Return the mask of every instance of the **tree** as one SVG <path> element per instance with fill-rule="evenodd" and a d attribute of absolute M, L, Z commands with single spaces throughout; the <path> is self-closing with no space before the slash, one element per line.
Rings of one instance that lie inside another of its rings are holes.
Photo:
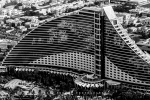
<path fill-rule="evenodd" d="M 147 30 L 145 26 L 141 26 L 143 27 L 137 28 L 137 34 L 143 35 L 142 36 L 142 38 L 146 39 L 147 37 L 148 39 L 148 34 L 146 33 L 146 29 Z"/>
<path fill-rule="evenodd" d="M 68 0 L 68 3 L 71 3 L 77 1 L 79 0 Z"/>
<path fill-rule="evenodd" d="M 32 94 L 34 98 L 35 92 L 36 91 L 32 91 Z"/>
<path fill-rule="evenodd" d="M 38 9 L 34 6 L 31 6 L 31 10 L 34 11 Z"/>
<path fill-rule="evenodd" d="M 146 33 L 145 33 L 147 38 L 150 38 L 150 30 L 147 30 Z"/>
<path fill-rule="evenodd" d="M 23 98 L 25 95 L 23 91 L 22 90 L 20 97 L 20 98 Z M 21 99 L 21 100 L 22 100 L 23 99 Z"/>
<path fill-rule="evenodd" d="M 133 100 L 133 96 L 134 94 L 132 90 L 129 90 L 125 93 L 127 100 Z"/>
<path fill-rule="evenodd" d="M 8 6 L 16 5 L 17 3 L 17 1 L 11 1 L 10 3 L 6 3 L 3 7 L 4 8 Z"/>
<path fill-rule="evenodd" d="M 116 100 L 122 100 L 120 95 L 116 97 Z"/>
<path fill-rule="evenodd" d="M 13 92 L 12 90 L 13 94 L 14 94 L 21 90 L 21 88 L 17 86 L 17 88 L 16 86 L 14 90 L 13 88 Z"/>
<path fill-rule="evenodd" d="M 150 100 L 150 94 L 146 94 L 143 96 L 143 100 Z"/>
<path fill-rule="evenodd" d="M 140 41 L 140 38 L 137 36 L 135 36 L 131 38 L 136 42 L 134 43 L 136 43 Z"/>
<path fill-rule="evenodd" d="M 37 100 L 43 100 L 43 96 L 41 90 L 38 91 L 38 96 Z"/>
<path fill-rule="evenodd" d="M 15 4 L 17 5 L 13 8 L 18 9 L 20 5 L 21 7 L 22 5 L 22 3 L 17 3 L 19 4 Z"/>
<path fill-rule="evenodd" d="M 131 100 L 141 100 L 142 98 L 142 94 L 140 92 L 136 92 L 133 96 L 133 99 Z"/>
<path fill-rule="evenodd" d="M 23 8 L 22 11 L 30 11 L 32 9 L 27 7 L 25 8 Z"/>
<path fill-rule="evenodd" d="M 132 33 L 134 31 L 130 28 L 128 28 L 127 31 L 128 33 Z"/>

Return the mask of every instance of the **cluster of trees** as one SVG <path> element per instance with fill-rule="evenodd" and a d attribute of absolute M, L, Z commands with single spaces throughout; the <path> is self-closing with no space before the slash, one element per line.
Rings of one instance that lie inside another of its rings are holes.
<path fill-rule="evenodd" d="M 37 95 L 38 100 L 51 100 L 59 95 L 63 92 L 72 90 L 73 87 L 74 89 L 74 82 L 72 77 L 68 75 L 69 76 L 62 75 L 52 74 L 45 72 L 37 72 L 39 71 L 31 72 L 15 72 L 13 69 L 9 68 L 11 69 L 7 69 L 11 72 L 6 74 L 16 77 L 14 78 L 16 78 L 28 81 L 36 82 L 39 86 L 45 88 L 46 90 L 46 94 L 47 96 L 45 98 L 39 95 L 41 94 L 39 93 L 38 97 Z M 54 90 L 54 95 L 51 95 L 48 87 L 52 87 L 54 89 L 53 92 Z M 10 90 L 9 89 L 7 90 L 11 92 L 10 93 L 12 92 L 10 91 L 14 91 L 12 93 L 17 93 L 15 92 L 19 91 L 17 87 L 15 90 Z"/>
<path fill-rule="evenodd" d="M 134 34 L 141 35 L 142 40 L 143 39 L 147 39 L 150 38 L 150 33 L 149 26 L 146 26 L 141 23 L 140 24 L 140 20 L 136 26 L 133 22 L 126 24 L 124 22 L 123 27 L 127 29 L 128 33 L 133 33 Z M 134 27 L 134 29 L 131 28 Z M 137 16 L 139 16 L 138 14 Z"/>
<path fill-rule="evenodd" d="M 3 7 L 3 8 L 14 5 L 17 5 L 17 1 L 11 1 L 10 3 L 6 3 Z"/>
<path fill-rule="evenodd" d="M 18 8 L 24 4 L 21 3 L 17 3 L 19 4 L 16 4 L 14 8 L 16 9 L 20 9 Z"/>
<path fill-rule="evenodd" d="M 75 2 L 79 0 L 63 0 L 69 3 Z"/>
<path fill-rule="evenodd" d="M 45 86 L 52 86 L 54 88 L 58 89 L 60 91 L 68 91 L 75 86 L 74 85 L 73 79 L 72 77 L 68 75 L 69 76 L 61 75 L 53 74 L 45 72 L 37 72 L 39 71 L 31 72 L 16 72 L 12 70 L 13 72 L 9 74 L 16 77 L 17 78 L 24 80 L 31 81 L 35 81 L 40 84 L 41 83 Z"/>
<path fill-rule="evenodd" d="M 31 7 L 26 7 L 21 10 L 23 11 L 34 11 L 38 9 L 36 7 L 31 5 Z"/>
<path fill-rule="evenodd" d="M 128 90 L 126 91 L 119 91 L 113 94 L 114 97 L 112 97 L 116 100 L 149 100 L 150 98 L 150 94 L 146 94 L 136 91 Z"/>
<path fill-rule="evenodd" d="M 136 32 L 132 32 L 132 29 L 129 28 L 128 31 L 128 33 L 132 33 L 136 34 L 141 35 L 142 40 L 143 39 L 147 39 L 150 38 L 150 30 L 146 29 L 148 28 L 144 26 L 140 27 L 137 27 L 137 31 Z"/>
<path fill-rule="evenodd" d="M 27 16 L 37 16 L 42 15 L 38 12 L 32 11 L 28 10 L 30 11 L 25 11 L 24 15 Z"/>
<path fill-rule="evenodd" d="M 46 86 L 46 93 L 47 96 L 44 99 L 41 95 L 40 91 L 39 90 L 39 95 L 36 97 L 40 98 L 37 100 L 43 100 L 43 99 L 47 100 L 51 100 L 52 98 L 56 97 L 61 94 L 60 93 L 68 91 L 71 91 L 73 89 L 75 90 L 73 91 L 81 94 L 79 94 L 77 95 L 86 96 L 91 96 L 87 94 L 82 94 L 81 93 L 85 93 L 89 92 L 89 90 L 89 89 L 75 86 L 74 83 L 73 79 L 72 77 L 68 75 L 68 76 L 63 75 L 51 74 L 47 72 L 37 72 L 39 71 L 31 72 L 16 72 L 12 69 L 9 69 L 10 73 L 7 74 L 11 75 L 15 76 L 15 77 L 23 80 L 32 81 L 36 81 L 36 83 L 42 84 L 44 84 L 40 86 Z M 142 92 L 132 90 L 128 88 L 124 88 L 110 89 L 109 88 L 107 89 L 111 91 L 106 97 L 110 98 L 114 100 L 150 100 L 150 94 L 144 93 L 140 93 Z M 92 93 L 96 92 L 100 92 L 100 96 L 101 95 L 103 96 L 102 92 L 106 89 L 100 88 L 102 89 L 91 89 L 90 90 Z M 62 100 L 67 100 L 67 99 L 67 98 L 75 98 L 76 95 L 70 96 L 72 95 L 68 95 L 65 99 L 65 97 L 61 96 Z M 54 90 L 54 95 L 51 95 L 48 87 L 52 87 Z M 15 91 L 18 91 L 16 88 Z M 73 99 L 69 99 L 68 100 L 71 100 Z"/>
<path fill-rule="evenodd" d="M 50 1 L 44 3 L 42 6 L 45 6 L 50 4 L 51 2 L 52 4 L 52 0 L 48 0 Z"/>
<path fill-rule="evenodd" d="M 150 31 L 148 30 L 147 29 L 147 28 L 143 26 L 144 27 L 142 27 L 139 29 L 137 29 L 137 34 L 143 35 L 142 36 L 142 38 L 146 39 L 150 38 Z"/>
<path fill-rule="evenodd" d="M 40 13 L 35 11 L 38 9 L 34 6 L 29 7 L 31 8 L 27 8 L 27 7 L 22 9 L 23 12 L 24 10 L 24 16 L 36 16 L 40 15 Z"/>
<path fill-rule="evenodd" d="M 125 3 L 118 6 L 115 6 L 113 7 L 114 11 L 119 12 L 125 12 L 129 13 L 129 10 L 134 9 L 135 9 L 137 5 L 134 5 L 128 2 Z"/>

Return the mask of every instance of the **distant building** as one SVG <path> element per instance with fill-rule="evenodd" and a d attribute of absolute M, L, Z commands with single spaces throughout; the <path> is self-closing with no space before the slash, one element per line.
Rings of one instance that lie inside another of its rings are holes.
<path fill-rule="evenodd" d="M 125 15 L 121 14 L 116 14 L 118 18 L 120 24 L 123 24 L 124 23 Z"/>
<path fill-rule="evenodd" d="M 8 72 L 7 71 L 7 67 L 5 66 L 0 66 L 0 73 Z M 0 54 L 1 56 L 1 52 Z"/>
<path fill-rule="evenodd" d="M 111 3 L 123 3 L 128 2 L 140 4 L 145 3 L 149 0 L 110 0 Z"/>
<path fill-rule="evenodd" d="M 130 27 L 130 30 L 133 32 L 137 32 L 137 27 Z"/>
<path fill-rule="evenodd" d="M 8 16 L 6 15 L 0 15 L 0 20 L 2 20 Z"/>
<path fill-rule="evenodd" d="M 1 15 L 7 15 L 8 11 L 7 13 L 7 9 L 1 9 Z"/>
<path fill-rule="evenodd" d="M 13 9 L 13 7 L 9 7 L 7 8 L 2 8 L 1 11 L 1 15 L 6 15 L 10 16 L 17 15 L 21 15 L 23 12 L 22 11 L 17 9 Z"/>
<path fill-rule="evenodd" d="M 8 49 L 7 46 L 8 45 L 12 42 L 11 41 L 6 39 L 1 39 L 0 42 L 0 48 L 2 52 L 4 52 Z"/>
<path fill-rule="evenodd" d="M 24 26 L 19 26 L 19 28 L 22 32 L 27 31 L 27 28 Z"/>
<path fill-rule="evenodd" d="M 150 25 L 150 17 L 148 17 L 142 20 L 141 21 L 142 24 L 145 25 Z"/>
<path fill-rule="evenodd" d="M 4 8 L 6 9 L 13 10 L 15 6 L 16 5 L 11 5 L 13 6 L 8 6 Z"/>
<path fill-rule="evenodd" d="M 7 18 L 6 23 L 13 23 L 15 21 L 12 19 L 8 19 Z"/>
<path fill-rule="evenodd" d="M 9 29 L 11 30 L 7 30 L 6 33 L 9 34 L 13 31 L 15 30 L 13 29 Z"/>
<path fill-rule="evenodd" d="M 26 22 L 28 23 L 25 23 L 25 26 L 30 29 L 38 27 L 39 23 L 30 22 Z"/>
<path fill-rule="evenodd" d="M 44 14 L 42 15 L 47 15 L 47 9 L 42 9 L 38 11 L 40 12 L 38 13 Z"/>

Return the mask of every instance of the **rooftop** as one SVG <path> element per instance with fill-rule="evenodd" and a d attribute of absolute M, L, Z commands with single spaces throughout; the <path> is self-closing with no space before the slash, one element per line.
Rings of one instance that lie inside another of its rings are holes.
<path fill-rule="evenodd" d="M 11 6 L 7 6 L 6 9 L 14 9 L 15 6 L 13 5 Z"/>
<path fill-rule="evenodd" d="M 148 4 L 141 5 L 141 7 L 148 8 L 150 8 L 150 3 L 146 3 Z"/>
<path fill-rule="evenodd" d="M 150 40 L 149 39 L 145 40 L 146 39 L 140 39 L 140 41 L 135 44 L 140 45 L 150 46 Z"/>

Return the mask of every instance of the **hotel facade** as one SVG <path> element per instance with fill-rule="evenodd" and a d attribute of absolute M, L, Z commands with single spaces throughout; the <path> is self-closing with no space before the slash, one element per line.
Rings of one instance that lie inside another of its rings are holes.
<path fill-rule="evenodd" d="M 18 70 L 20 67 L 24 71 L 28 70 L 29 68 L 36 69 L 36 67 L 40 71 L 52 70 L 57 68 L 57 72 L 65 69 L 65 72 L 73 72 L 76 70 L 80 72 L 84 73 L 91 73 L 98 75 L 102 79 L 110 79 L 121 82 L 125 85 L 136 89 L 140 89 L 144 90 L 149 89 L 150 81 L 150 66 L 149 68 L 150 61 L 150 57 L 146 52 L 141 50 L 129 36 L 127 32 L 123 28 L 119 22 L 111 6 L 105 6 L 100 8 L 94 7 L 90 7 L 84 8 L 78 12 L 73 14 L 56 18 L 42 25 L 30 32 L 15 46 L 11 50 L 4 59 L 2 63 L 3 66 L 11 66 Z M 76 75 L 80 75 L 77 72 Z"/>

